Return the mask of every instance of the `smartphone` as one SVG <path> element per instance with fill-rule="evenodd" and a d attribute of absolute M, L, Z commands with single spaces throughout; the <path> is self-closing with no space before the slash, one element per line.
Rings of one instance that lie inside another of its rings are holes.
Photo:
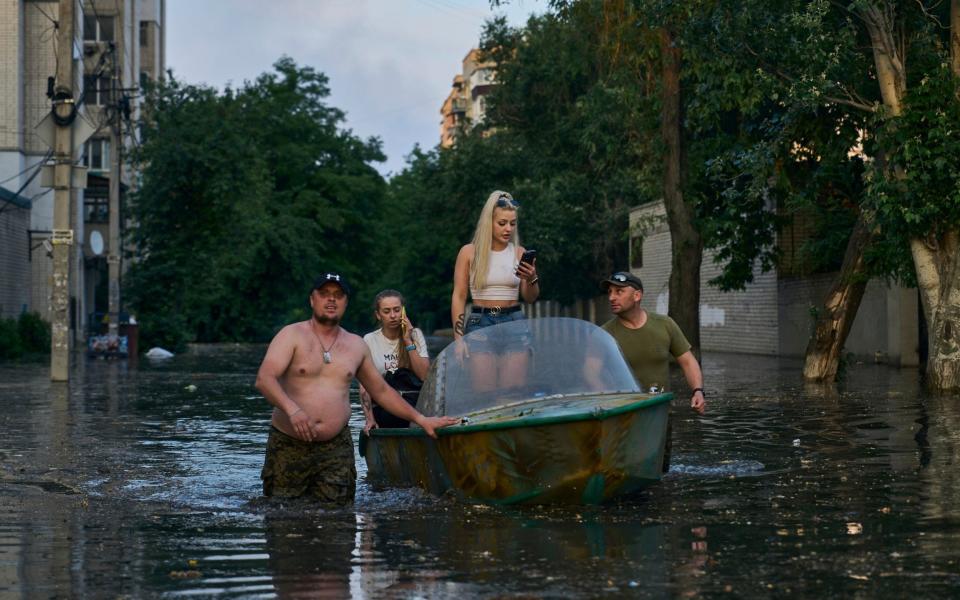
<path fill-rule="evenodd" d="M 520 262 L 529 264 L 533 264 L 533 262 L 536 257 L 537 251 L 533 249 L 526 249 L 522 255 Z"/>
<path fill-rule="evenodd" d="M 403 305 L 401 308 L 401 328 L 402 334 L 406 334 L 406 317 L 405 308 Z"/>

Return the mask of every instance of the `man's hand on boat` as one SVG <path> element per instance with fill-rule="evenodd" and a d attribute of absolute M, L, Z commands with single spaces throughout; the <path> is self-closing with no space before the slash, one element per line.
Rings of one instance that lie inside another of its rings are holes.
<path fill-rule="evenodd" d="M 436 429 L 460 423 L 460 418 L 450 416 L 428 417 L 418 413 L 418 417 L 413 421 L 422 428 L 432 438 L 437 439 Z"/>

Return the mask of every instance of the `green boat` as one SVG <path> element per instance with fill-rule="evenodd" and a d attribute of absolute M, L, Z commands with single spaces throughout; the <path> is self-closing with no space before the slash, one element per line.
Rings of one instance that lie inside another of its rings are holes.
<path fill-rule="evenodd" d="M 420 395 L 417 408 L 426 415 L 457 415 L 462 423 L 438 430 L 438 440 L 431 439 L 419 428 L 375 429 L 361 439 L 361 452 L 366 459 L 368 480 L 374 485 L 417 486 L 437 495 L 452 493 L 466 500 L 497 504 L 598 504 L 635 491 L 661 479 L 671 393 L 646 393 L 640 390 L 613 338 L 602 329 L 581 319 L 543 318 L 508 323 L 474 331 L 462 338 L 469 355 L 451 343 L 435 359 Z M 505 369 L 496 367 L 493 356 L 501 356 L 514 382 L 496 381 Z M 499 355 L 488 352 L 504 349 Z"/>

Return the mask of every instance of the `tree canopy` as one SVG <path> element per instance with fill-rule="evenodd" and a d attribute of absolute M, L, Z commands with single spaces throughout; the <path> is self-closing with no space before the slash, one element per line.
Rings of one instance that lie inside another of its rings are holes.
<path fill-rule="evenodd" d="M 236 90 L 217 91 L 170 80 L 152 94 L 144 144 L 135 155 L 144 172 L 132 209 L 136 261 L 128 279 L 146 330 L 178 340 L 262 339 L 303 310 L 309 279 L 319 268 L 337 267 L 356 280 L 363 309 L 348 313 L 367 324 L 366 299 L 383 286 L 401 289 L 426 330 L 447 325 L 456 250 L 470 239 L 482 203 L 493 189 L 509 190 L 519 200 L 522 243 L 536 248 L 544 298 L 564 302 L 596 296 L 596 282 L 611 269 L 627 265 L 628 209 L 661 198 L 681 210 L 670 224 L 674 236 L 687 231 L 692 249 L 709 248 L 724 271 L 710 283 L 724 289 L 742 289 L 760 267 L 797 275 L 840 268 L 853 231 L 867 232 L 858 276 L 879 275 L 921 285 L 928 322 L 950 313 L 948 298 L 960 285 L 952 249 L 960 244 L 960 182 L 955 157 L 960 146 L 959 45 L 957 4 L 898 3 L 891 0 L 764 0 L 665 2 L 661 0 L 552 1 L 551 10 L 515 28 L 498 19 L 487 24 L 480 48 L 498 66 L 484 121 L 463 128 L 453 148 L 413 149 L 403 171 L 385 183 L 369 164 L 383 158 L 377 140 L 360 140 L 343 127 L 343 113 L 323 102 L 329 93 L 325 76 L 283 58 L 273 71 Z M 960 314 L 940 321 L 934 336 L 947 336 Z M 786 232 L 792 223 L 811 231 L 794 240 Z M 948 355 L 960 344 L 938 346 Z"/>
<path fill-rule="evenodd" d="M 126 282 L 132 307 L 141 319 L 143 336 L 152 342 L 177 347 L 188 341 L 266 340 L 282 324 L 307 315 L 307 299 L 313 278 L 323 270 L 337 269 L 353 280 L 361 298 L 372 279 L 367 261 L 376 233 L 367 225 L 381 210 L 386 184 L 370 163 L 384 160 L 378 139 L 361 140 L 343 127 L 344 113 L 324 102 L 329 93 L 326 76 L 283 57 L 265 74 L 235 90 L 219 91 L 170 79 L 153 90 L 148 101 L 142 143 L 132 157 L 142 173 L 130 206 L 130 246 L 136 250 Z"/>

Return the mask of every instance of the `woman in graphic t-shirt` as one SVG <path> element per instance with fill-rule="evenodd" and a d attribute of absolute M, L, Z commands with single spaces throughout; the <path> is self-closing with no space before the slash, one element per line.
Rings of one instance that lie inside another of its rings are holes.
<path fill-rule="evenodd" d="M 508 192 L 494 191 L 488 198 L 480 214 L 472 242 L 463 246 L 458 254 L 455 267 L 451 311 L 457 354 L 461 359 L 469 355 L 474 389 L 481 392 L 506 389 L 522 385 L 527 369 L 526 336 L 518 329 L 513 336 L 506 338 L 498 336 L 471 336 L 469 345 L 462 340 L 463 336 L 478 329 L 524 319 L 520 299 L 528 303 L 536 302 L 540 291 L 535 258 L 529 262 L 520 261 L 525 249 L 519 244 L 518 227 L 519 203 Z M 469 314 L 465 311 L 468 292 L 473 303 Z"/>
<path fill-rule="evenodd" d="M 413 327 L 405 311 L 404 299 L 401 293 L 395 290 L 387 289 L 376 295 L 374 302 L 374 314 L 381 327 L 367 334 L 363 338 L 368 347 L 375 366 L 382 376 L 401 368 L 409 369 L 421 380 L 426 377 L 430 364 L 425 338 L 421 330 Z M 395 418 L 374 403 L 366 391 L 361 385 L 360 390 L 361 403 L 366 419 L 365 432 L 379 426 L 406 426 L 392 422 Z"/>

